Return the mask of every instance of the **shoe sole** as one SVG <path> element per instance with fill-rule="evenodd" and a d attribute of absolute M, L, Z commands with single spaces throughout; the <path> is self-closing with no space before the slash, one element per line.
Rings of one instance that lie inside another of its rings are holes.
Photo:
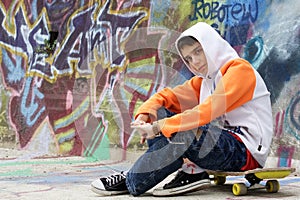
<path fill-rule="evenodd" d="M 153 196 L 171 196 L 178 195 L 195 192 L 196 191 L 210 187 L 211 183 L 210 180 L 202 180 L 197 182 L 196 182 L 186 185 L 179 187 L 169 189 L 165 189 L 161 188 L 154 189 L 153 194 Z"/>
<path fill-rule="evenodd" d="M 126 191 L 113 191 L 101 190 L 92 186 L 91 185 L 91 190 L 95 193 L 99 195 L 106 196 L 118 195 L 125 194 L 129 194 L 129 191 L 125 190 Z"/>

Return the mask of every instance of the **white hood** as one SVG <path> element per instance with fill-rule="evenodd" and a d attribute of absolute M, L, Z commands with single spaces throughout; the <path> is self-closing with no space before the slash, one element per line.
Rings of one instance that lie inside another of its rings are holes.
<path fill-rule="evenodd" d="M 193 26 L 182 33 L 176 41 L 176 47 L 178 52 L 183 60 L 190 71 L 196 75 L 204 78 L 209 77 L 211 78 L 215 76 L 219 69 L 226 63 L 231 60 L 235 59 L 239 57 L 235 50 L 231 47 L 229 43 L 224 40 L 218 33 L 218 32 L 209 25 L 203 22 L 199 22 Z M 199 41 L 203 49 L 206 56 L 208 67 L 208 72 L 205 76 L 196 72 L 192 69 L 189 66 L 184 60 L 178 48 L 178 40 L 186 36 L 192 36 Z"/>

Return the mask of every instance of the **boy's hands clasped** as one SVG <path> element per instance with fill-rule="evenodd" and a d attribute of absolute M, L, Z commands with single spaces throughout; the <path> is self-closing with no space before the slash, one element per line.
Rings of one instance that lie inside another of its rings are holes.
<path fill-rule="evenodd" d="M 152 128 L 152 124 L 148 123 L 144 123 L 146 122 L 142 123 L 141 123 L 137 125 L 133 125 L 132 123 L 131 128 L 133 128 L 137 130 L 141 136 L 141 137 L 145 138 L 150 139 L 155 137 L 155 135 Z"/>
<path fill-rule="evenodd" d="M 147 119 L 148 119 L 148 115 L 142 115 L 144 114 L 140 115 L 139 115 L 137 119 L 133 122 L 131 124 L 131 128 L 132 128 L 136 129 L 139 133 L 141 137 L 140 143 L 142 144 L 144 143 L 146 139 L 152 139 L 157 136 L 157 131 L 158 133 L 157 127 L 153 127 L 156 126 L 150 123 L 146 123 Z"/>

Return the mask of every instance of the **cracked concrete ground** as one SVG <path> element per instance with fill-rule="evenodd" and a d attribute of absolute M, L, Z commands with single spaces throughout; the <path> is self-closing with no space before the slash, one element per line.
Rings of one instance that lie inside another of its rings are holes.
<path fill-rule="evenodd" d="M 139 155 L 135 154 L 127 157 L 128 159 L 124 161 L 113 160 L 105 161 L 97 161 L 93 158 L 79 157 L 34 157 L 26 156 L 17 151 L 9 149 L 0 149 L 1 154 L 0 165 L 0 199 L 11 200 L 69 200 L 86 200 L 109 199 L 115 200 L 120 199 L 143 199 L 147 200 L 154 199 L 167 199 L 164 197 L 155 197 L 151 195 L 152 189 L 145 194 L 139 197 L 134 197 L 130 195 L 110 196 L 107 197 L 99 196 L 90 190 L 90 183 L 96 178 L 100 176 L 107 175 L 115 171 L 120 171 L 129 169 L 135 159 Z M 289 200 L 300 200 L 300 175 L 298 170 L 286 178 L 280 180 L 281 187 L 278 193 L 268 193 L 264 190 L 249 190 L 247 195 L 243 196 L 234 196 L 231 191 L 232 184 L 236 182 L 243 182 L 245 178 L 236 176 L 234 177 L 228 177 L 226 184 L 222 186 L 213 185 L 209 188 L 189 194 L 173 197 L 169 197 L 168 199 L 182 199 L 188 200 L 203 199 L 226 200 L 272 199 Z M 157 186 L 159 187 L 173 178 L 174 173 Z"/>

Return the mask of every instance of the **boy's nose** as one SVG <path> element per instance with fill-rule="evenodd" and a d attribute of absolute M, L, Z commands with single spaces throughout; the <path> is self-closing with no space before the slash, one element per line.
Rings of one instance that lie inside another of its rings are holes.
<path fill-rule="evenodd" d="M 192 64 L 195 66 L 199 65 L 200 61 L 200 59 L 196 57 L 192 57 Z"/>

